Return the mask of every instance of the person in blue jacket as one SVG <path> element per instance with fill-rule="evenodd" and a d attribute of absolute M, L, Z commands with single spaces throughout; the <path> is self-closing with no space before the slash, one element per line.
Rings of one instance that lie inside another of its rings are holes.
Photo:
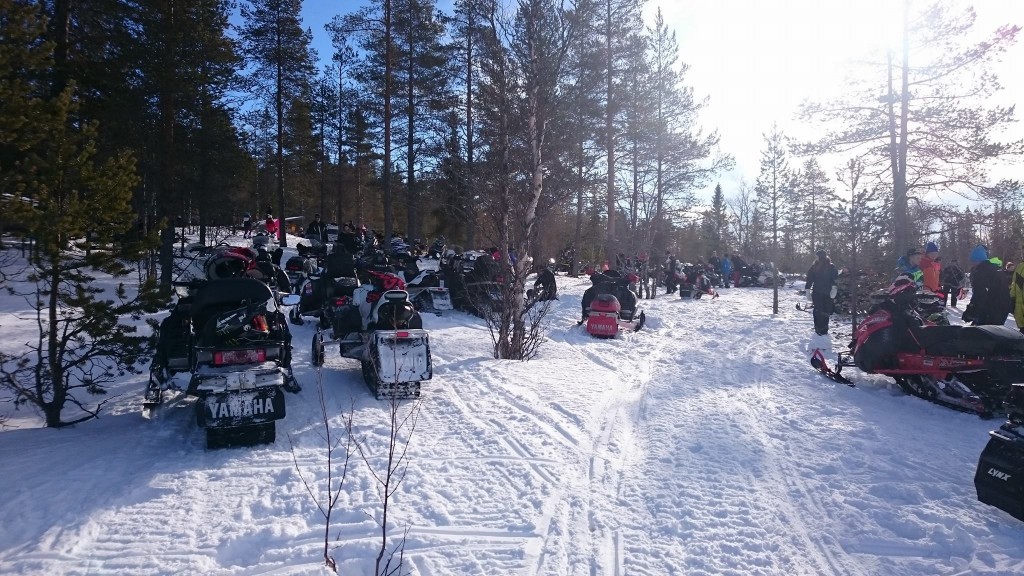
<path fill-rule="evenodd" d="M 725 254 L 721 260 L 721 270 L 724 288 L 730 288 L 730 280 L 732 276 L 733 268 L 732 262 L 729 254 Z"/>

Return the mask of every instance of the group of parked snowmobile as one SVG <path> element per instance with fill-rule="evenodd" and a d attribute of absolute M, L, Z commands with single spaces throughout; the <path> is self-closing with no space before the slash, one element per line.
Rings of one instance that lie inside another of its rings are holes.
<path fill-rule="evenodd" d="M 160 324 L 157 343 L 144 400 L 144 412 L 150 415 L 163 404 L 169 390 L 179 390 L 198 399 L 195 405 L 198 425 L 206 430 L 207 444 L 211 448 L 239 442 L 274 442 L 276 421 L 286 416 L 284 393 L 301 390 L 291 368 L 292 336 L 288 327 L 289 315 L 296 324 L 305 315 L 315 316 L 318 326 L 311 342 L 313 364 L 322 366 L 327 344 L 338 344 L 343 357 L 359 360 L 363 376 L 378 397 L 402 398 L 419 397 L 421 381 L 432 378 L 429 339 L 403 279 L 392 271 L 379 272 L 366 265 L 348 275 L 329 277 L 322 263 L 331 258 L 328 250 L 313 243 L 280 269 L 281 250 L 269 254 L 264 243 L 255 248 L 223 246 L 212 250 L 202 267 L 204 277 L 174 283 L 178 296 L 169 316 Z M 176 382 L 175 374 L 189 373 L 187 385 Z"/>

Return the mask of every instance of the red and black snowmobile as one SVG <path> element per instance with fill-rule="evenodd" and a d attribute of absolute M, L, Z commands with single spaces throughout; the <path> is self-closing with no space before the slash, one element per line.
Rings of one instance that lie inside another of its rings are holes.
<path fill-rule="evenodd" d="M 855 366 L 866 373 L 892 376 L 906 393 L 955 409 L 991 417 L 994 410 L 1001 408 L 1003 399 L 1013 384 L 1024 381 L 1024 334 L 1004 326 L 967 326 L 931 325 L 915 310 L 916 286 L 912 281 L 899 279 L 890 286 L 887 297 L 872 308 L 856 330 L 848 352 L 839 354 L 836 370 L 831 370 L 820 355 L 812 358 L 812 365 L 831 379 L 847 384 L 852 383 L 841 374 L 842 367 Z"/>
<path fill-rule="evenodd" d="M 620 330 L 639 331 L 645 323 L 645 313 L 639 309 L 637 295 L 629 289 L 629 279 L 620 277 L 614 270 L 591 275 L 592 286 L 584 293 L 582 301 L 582 317 L 579 323 L 586 322 L 586 331 L 593 336 L 603 338 L 611 338 L 617 335 Z"/>

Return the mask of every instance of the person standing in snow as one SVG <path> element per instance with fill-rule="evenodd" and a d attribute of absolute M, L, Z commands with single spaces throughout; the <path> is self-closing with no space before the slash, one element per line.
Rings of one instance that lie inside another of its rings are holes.
<path fill-rule="evenodd" d="M 970 255 L 970 259 L 975 265 L 970 274 L 972 293 L 971 300 L 963 315 L 963 319 L 970 322 L 974 325 L 1004 325 L 1013 305 L 1010 300 L 1010 290 L 1006 283 L 1005 273 L 1001 270 L 1003 263 L 998 257 L 990 257 L 987 247 L 979 244 L 975 248 Z"/>
<path fill-rule="evenodd" d="M 729 254 L 725 254 L 721 261 L 721 270 L 723 285 L 724 288 L 729 288 L 733 270 L 733 265 L 731 260 Z"/>
<path fill-rule="evenodd" d="M 314 219 L 308 226 L 306 232 L 306 238 L 312 240 L 318 241 L 320 246 L 327 246 L 327 227 L 325 223 L 321 221 L 321 217 L 320 214 L 315 214 Z"/>
<path fill-rule="evenodd" d="M 1010 289 L 1010 294 L 1013 305 L 1013 314 L 1017 327 L 1024 334 L 1024 263 L 1021 265 L 1016 266 L 1011 278 Z"/>
<path fill-rule="evenodd" d="M 811 290 L 813 307 L 814 327 L 817 335 L 827 335 L 829 320 L 833 310 L 833 300 L 837 291 L 836 281 L 838 277 L 838 271 L 824 250 L 820 250 L 816 253 L 817 259 L 807 273 L 805 290 Z"/>
<path fill-rule="evenodd" d="M 943 294 L 948 296 L 951 307 L 957 307 L 957 302 L 960 291 L 963 287 L 965 276 L 964 272 L 959 267 L 956 258 L 950 263 L 945 265 L 942 269 L 940 276 Z"/>
<path fill-rule="evenodd" d="M 940 264 L 937 262 L 939 249 L 936 243 L 932 242 L 928 242 L 925 249 L 925 254 L 919 259 L 919 267 L 922 273 L 922 283 L 925 288 L 933 293 L 939 293 L 941 288 L 940 283 Z"/>

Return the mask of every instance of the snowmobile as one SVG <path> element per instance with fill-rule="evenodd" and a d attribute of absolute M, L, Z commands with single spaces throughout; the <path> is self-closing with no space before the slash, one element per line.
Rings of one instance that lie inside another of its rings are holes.
<path fill-rule="evenodd" d="M 886 300 L 872 307 L 868 315 L 857 327 L 848 352 L 839 352 L 835 372 L 828 368 L 823 359 L 812 359 L 812 365 L 834 381 L 846 380 L 841 374 L 843 367 L 854 366 L 867 373 L 891 376 L 905 392 L 947 407 L 988 417 L 998 408 L 1012 383 L 1024 382 L 1024 334 L 1004 326 L 964 326 L 930 325 L 914 308 L 917 297 L 915 283 L 899 278 L 888 290 Z"/>
<path fill-rule="evenodd" d="M 736 285 L 738 287 L 772 287 L 774 286 L 783 287 L 786 281 L 784 276 L 777 273 L 773 278 L 771 267 L 763 264 L 755 264 L 742 269 L 740 275 L 739 280 Z"/>
<path fill-rule="evenodd" d="M 681 299 L 699 299 L 706 294 L 713 299 L 719 296 L 717 292 L 712 288 L 712 283 L 707 277 L 704 268 L 699 266 L 684 265 L 682 274 L 677 276 L 679 294 Z"/>
<path fill-rule="evenodd" d="M 618 277 L 614 270 L 591 275 L 592 286 L 585 291 L 582 300 L 582 318 L 578 324 L 586 323 L 586 331 L 593 336 L 601 338 L 611 338 L 617 335 L 620 330 L 639 331 L 645 323 L 645 313 L 639 309 L 637 295 L 628 289 L 629 279 Z"/>
<path fill-rule="evenodd" d="M 341 277 L 333 278 L 326 276 L 323 268 L 318 268 L 311 274 L 305 276 L 298 291 L 299 302 L 289 310 L 288 317 L 293 324 L 300 325 L 304 324 L 304 318 L 312 317 L 323 323 L 325 315 L 325 310 L 331 306 L 339 299 L 346 298 L 351 301 L 355 291 L 361 285 L 356 277 Z"/>
<path fill-rule="evenodd" d="M 446 239 L 442 236 L 438 236 L 427 251 L 427 258 L 436 259 L 440 260 L 446 251 Z"/>
<path fill-rule="evenodd" d="M 439 274 L 432 270 L 421 270 L 414 278 L 406 281 L 406 289 L 413 304 L 417 310 L 435 313 L 439 315 L 444 311 L 452 310 L 453 306 L 449 289 L 444 286 L 444 282 Z"/>
<path fill-rule="evenodd" d="M 1024 520 L 1024 384 L 1015 384 L 1008 395 L 1005 403 L 1008 416 L 1007 422 L 997 430 L 990 431 L 990 440 L 980 456 L 974 480 L 977 493 L 978 500 L 1007 512 L 1018 520 Z"/>
<path fill-rule="evenodd" d="M 344 297 L 334 298 L 324 310 L 324 316 L 313 337 L 311 355 L 313 366 L 322 366 L 325 360 L 327 346 L 337 344 L 342 357 L 359 360 L 364 379 L 378 399 L 391 398 L 415 398 L 420 396 L 421 382 L 432 378 L 432 366 L 428 333 L 422 329 L 422 319 L 409 300 L 409 294 L 404 289 L 404 283 L 396 275 L 371 272 L 372 282 L 355 290 L 351 298 Z"/>
<path fill-rule="evenodd" d="M 283 391 L 296 393 L 300 390 L 291 368 L 291 336 L 279 306 L 295 304 L 298 296 L 284 296 L 280 302 L 266 284 L 251 278 L 241 277 L 184 283 L 176 287 L 188 289 L 161 325 L 144 400 L 144 413 L 150 415 L 163 403 L 166 390 L 180 389 L 173 377 L 178 373 L 191 373 L 184 394 L 196 397 L 196 419 L 199 426 L 206 429 L 207 447 L 214 448 L 240 441 L 271 443 L 275 441 L 275 421 L 286 416 Z"/>

